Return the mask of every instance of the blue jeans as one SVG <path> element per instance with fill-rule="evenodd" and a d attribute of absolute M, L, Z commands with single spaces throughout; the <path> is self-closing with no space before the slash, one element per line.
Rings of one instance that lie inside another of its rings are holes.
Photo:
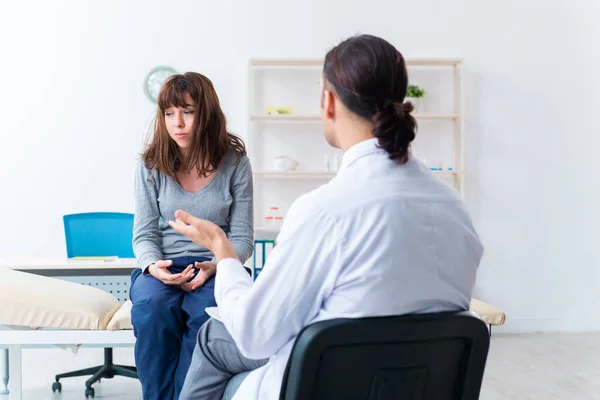
<path fill-rule="evenodd" d="M 140 269 L 133 271 L 130 295 L 133 305 L 131 313 L 131 319 L 136 339 L 134 354 L 144 400 L 178 400 L 191 360 L 199 329 L 208 318 L 204 308 L 216 306 L 214 295 L 214 276 L 193 292 L 189 293 L 176 286 L 167 285 L 150 275 L 142 275 Z M 202 257 L 178 257 L 172 259 L 173 263 L 169 270 L 173 273 L 181 272 L 190 264 L 210 260 Z"/>

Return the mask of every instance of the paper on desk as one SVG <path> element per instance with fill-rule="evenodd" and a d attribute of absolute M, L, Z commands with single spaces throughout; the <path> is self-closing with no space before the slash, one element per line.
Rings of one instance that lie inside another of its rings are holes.
<path fill-rule="evenodd" d="M 205 310 L 209 316 L 221 322 L 222 322 L 218 308 L 219 307 L 206 307 Z"/>
<path fill-rule="evenodd" d="M 118 260 L 118 256 L 74 256 L 76 257 L 71 257 L 72 260 L 94 260 L 108 262 Z"/>

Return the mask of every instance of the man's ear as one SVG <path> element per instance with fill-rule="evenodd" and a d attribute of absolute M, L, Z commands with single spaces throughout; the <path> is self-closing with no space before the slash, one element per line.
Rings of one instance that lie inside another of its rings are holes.
<path fill-rule="evenodd" d="M 335 115 L 335 98 L 332 92 L 324 89 L 323 94 L 323 106 L 325 117 L 325 118 L 329 119 L 333 119 Z"/>

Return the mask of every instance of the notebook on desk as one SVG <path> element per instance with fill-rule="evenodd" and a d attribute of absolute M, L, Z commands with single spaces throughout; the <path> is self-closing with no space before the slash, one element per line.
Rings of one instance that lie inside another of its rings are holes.
<path fill-rule="evenodd" d="M 78 256 L 74 257 L 71 257 L 70 260 L 91 260 L 108 262 L 117 260 L 120 258 L 117 256 Z"/>

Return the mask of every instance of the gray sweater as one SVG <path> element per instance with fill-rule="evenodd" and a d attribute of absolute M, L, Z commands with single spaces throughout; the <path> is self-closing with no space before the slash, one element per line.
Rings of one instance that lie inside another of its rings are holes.
<path fill-rule="evenodd" d="M 235 165 L 235 154 L 229 153 L 211 181 L 202 189 L 194 193 L 186 192 L 175 180 L 155 170 L 149 171 L 144 165 L 142 159 L 138 162 L 135 178 L 135 212 L 133 234 L 133 248 L 136 259 L 143 271 L 154 262 L 180 256 L 192 256 L 214 258 L 213 254 L 207 249 L 193 243 L 189 238 L 174 231 L 168 224 L 169 219 L 173 221 L 175 210 L 182 209 L 197 217 L 212 221 L 221 227 L 233 243 L 238 257 L 243 263 L 251 256 L 253 249 L 253 186 L 251 166 L 248 157 L 241 158 L 239 164 Z"/>

